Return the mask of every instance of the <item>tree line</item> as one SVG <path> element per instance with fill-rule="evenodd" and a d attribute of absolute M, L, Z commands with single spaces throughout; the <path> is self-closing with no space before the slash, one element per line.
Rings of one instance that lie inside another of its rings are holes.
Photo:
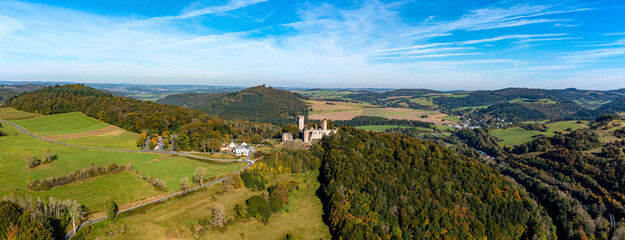
<path fill-rule="evenodd" d="M 250 138 L 256 134 L 264 138 L 270 138 L 279 136 L 280 128 L 266 124 L 236 121 L 225 121 L 216 117 L 210 116 L 203 112 L 190 110 L 183 107 L 167 105 L 121 97 L 115 97 L 111 94 L 81 85 L 53 85 L 31 92 L 21 94 L 6 101 L 8 105 L 20 110 L 45 114 L 53 114 L 73 112 L 77 111 L 107 123 L 138 133 L 145 131 L 149 134 L 178 133 L 178 140 L 183 143 L 179 146 L 181 150 L 198 149 L 202 141 L 209 139 L 216 139 L 223 140 L 224 136 L 228 136 L 232 138 Z"/>

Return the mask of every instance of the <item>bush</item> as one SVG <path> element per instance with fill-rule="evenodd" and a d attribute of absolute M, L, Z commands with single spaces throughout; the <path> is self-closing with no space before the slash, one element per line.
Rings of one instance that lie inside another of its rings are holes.
<path fill-rule="evenodd" d="M 109 198 L 107 197 L 105 201 L 105 206 L 104 206 L 107 217 L 108 218 L 112 220 L 115 219 L 116 215 L 118 211 L 118 205 L 113 201 Z"/>
<path fill-rule="evenodd" d="M 0 132 L 0 137 L 5 136 L 7 136 L 7 134 L 1 131 Z"/>
<path fill-rule="evenodd" d="M 241 189 L 239 188 L 243 187 L 243 180 L 242 180 L 240 175 L 238 174 L 234 174 L 227 176 L 225 180 L 224 181 L 224 188 L 228 191 L 235 189 Z"/>
<path fill-rule="evenodd" d="M 28 161 L 28 166 L 29 168 L 33 168 L 39 166 L 41 163 L 41 161 L 34 156 L 30 156 L 26 158 L 27 163 Z"/>
<path fill-rule="evenodd" d="M 244 205 L 240 204 L 236 204 L 238 205 L 235 205 L 234 209 L 233 209 L 235 213 L 237 219 L 244 219 L 246 217 L 247 213 Z"/>
<path fill-rule="evenodd" d="M 184 191 L 186 191 L 190 186 L 190 182 L 189 178 L 185 177 L 183 178 L 181 178 L 180 183 L 180 189 Z"/>
<path fill-rule="evenodd" d="M 265 185 L 268 181 L 266 177 L 259 171 L 253 170 L 246 170 L 242 172 L 240 176 L 243 181 L 245 186 L 250 189 L 255 190 L 263 190 L 267 187 Z"/>
<path fill-rule="evenodd" d="M 288 182 L 282 182 L 268 189 L 270 193 L 270 207 L 272 211 L 272 212 L 276 212 L 280 211 L 290 200 L 289 199 L 288 191 L 289 192 Z"/>
<path fill-rule="evenodd" d="M 55 160 L 56 160 L 57 156 L 58 155 L 53 154 L 50 149 L 46 149 L 43 154 L 43 163 L 50 163 Z"/>
<path fill-rule="evenodd" d="M 151 179 L 151 181 L 149 181 L 157 190 L 165 192 L 167 191 L 167 185 L 165 181 L 161 179 Z"/>
<path fill-rule="evenodd" d="M 248 216 L 253 217 L 260 221 L 264 223 L 266 223 L 271 215 L 271 210 L 269 204 L 263 195 L 255 195 L 257 196 L 253 196 L 246 201 Z"/>

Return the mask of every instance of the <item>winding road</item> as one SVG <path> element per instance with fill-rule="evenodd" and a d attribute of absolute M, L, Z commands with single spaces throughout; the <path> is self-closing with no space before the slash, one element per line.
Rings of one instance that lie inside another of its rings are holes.
<path fill-rule="evenodd" d="M 78 145 L 60 142 L 44 138 L 29 132 L 16 124 L 2 120 L 0 120 L 0 123 L 7 124 L 12 126 L 29 136 L 45 141 L 66 146 L 90 149 L 98 150 L 113 151 L 131 152 L 154 153 L 167 154 L 192 158 L 215 161 L 231 162 L 242 161 L 247 163 L 246 166 L 238 171 L 239 173 L 254 165 L 255 161 L 250 159 L 254 151 L 254 147 L 250 145 L 250 150 L 246 158 L 236 159 L 219 159 L 203 157 L 190 154 L 190 152 L 171 152 L 161 151 L 141 150 L 119 149 L 95 147 Z M 128 212 L 147 205 L 167 200 L 173 197 L 177 196 L 198 190 L 202 188 L 216 184 L 225 180 L 225 177 L 205 184 L 169 195 L 137 206 L 119 211 L 119 213 Z M 90 225 L 105 220 L 106 216 L 100 218 L 94 219 L 83 223 L 68 233 L 65 237 L 65 239 L 70 239 L 76 231 L 85 226 Z"/>

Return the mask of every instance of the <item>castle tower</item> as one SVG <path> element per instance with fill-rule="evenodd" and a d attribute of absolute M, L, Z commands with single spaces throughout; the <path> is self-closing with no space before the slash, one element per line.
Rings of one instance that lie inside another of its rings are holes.
<path fill-rule="evenodd" d="M 305 117 L 301 115 L 299 115 L 298 118 L 298 127 L 301 133 L 302 131 L 303 133 L 303 131 L 305 127 Z"/>
<path fill-rule="evenodd" d="M 327 130 L 328 121 L 325 119 L 322 121 L 322 130 L 325 130 L 323 131 Z"/>

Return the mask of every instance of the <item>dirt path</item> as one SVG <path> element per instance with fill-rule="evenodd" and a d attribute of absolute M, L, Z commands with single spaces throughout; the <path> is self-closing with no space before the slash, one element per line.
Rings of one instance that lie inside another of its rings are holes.
<path fill-rule="evenodd" d="M 43 137 L 47 139 L 54 140 L 59 141 L 57 140 L 62 140 L 78 138 L 85 137 L 102 135 L 106 135 L 113 136 L 122 134 L 125 131 L 115 126 L 107 126 L 107 127 L 91 131 L 71 134 L 54 135 L 42 136 Z"/>

